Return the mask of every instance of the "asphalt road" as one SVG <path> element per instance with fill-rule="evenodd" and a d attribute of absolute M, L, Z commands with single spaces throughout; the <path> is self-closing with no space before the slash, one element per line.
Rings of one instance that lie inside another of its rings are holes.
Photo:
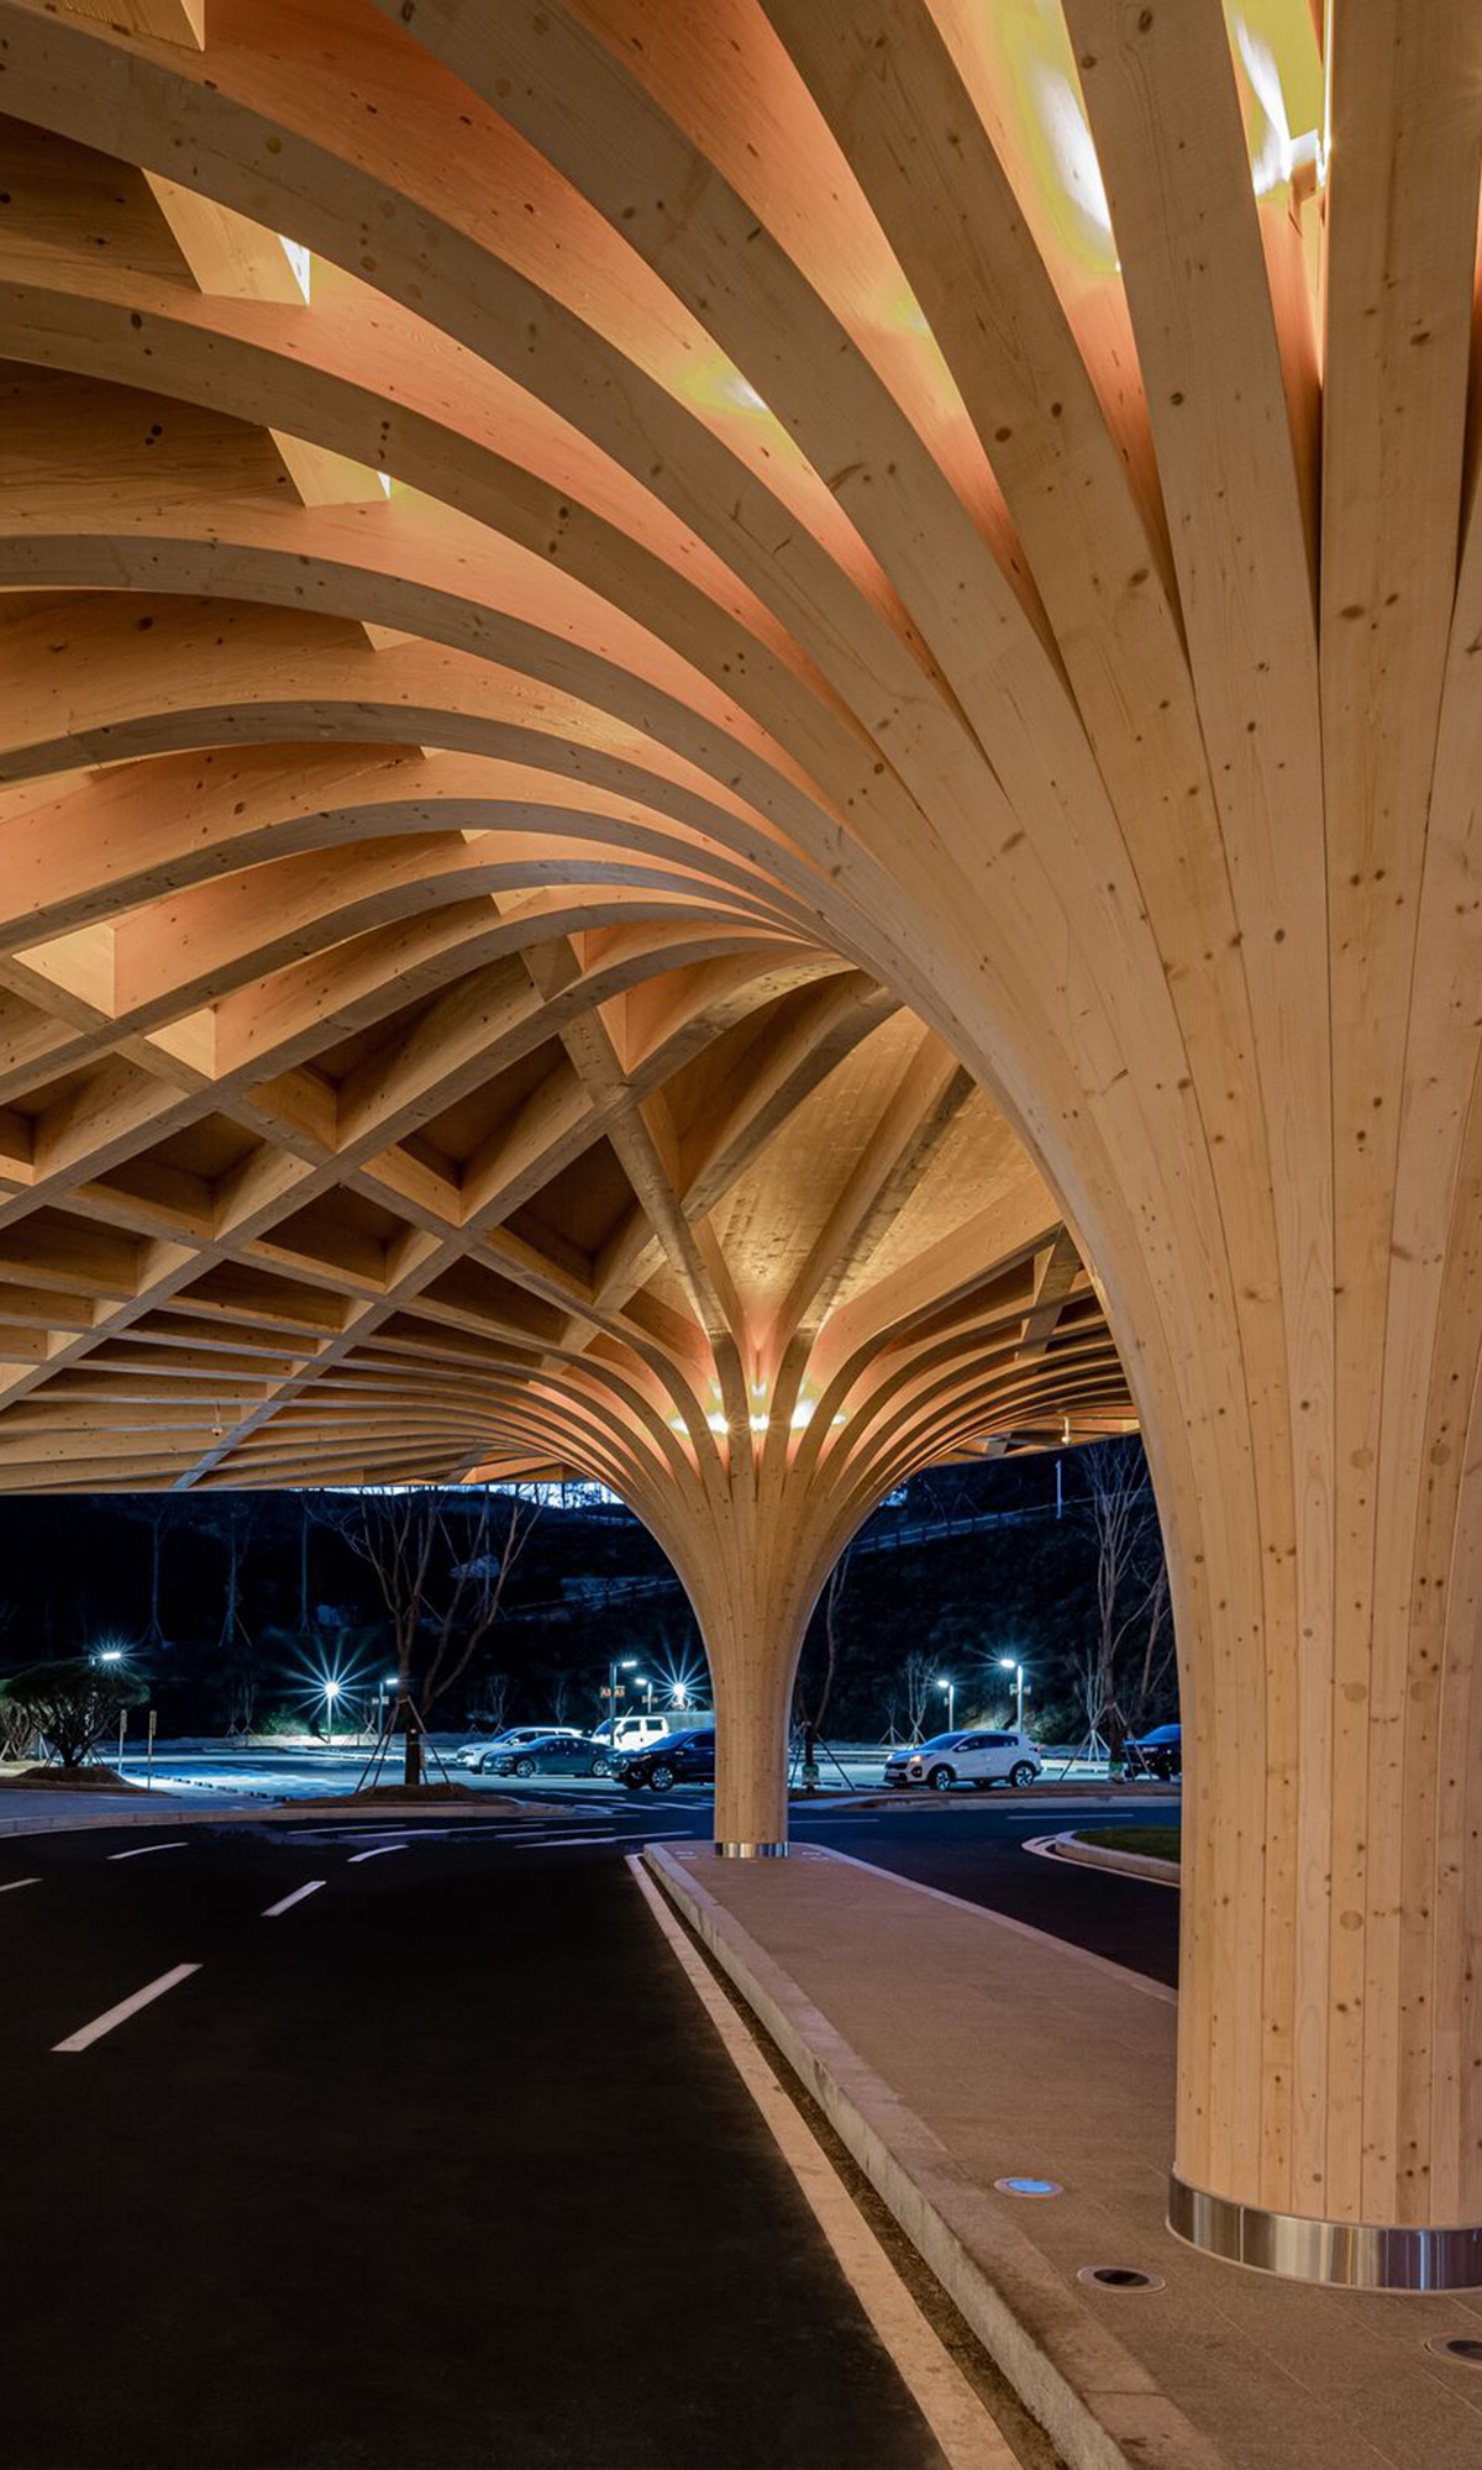
<path fill-rule="evenodd" d="M 901 1795 L 899 1809 L 855 1810 L 844 1796 L 831 1794 L 814 1809 L 795 1799 L 791 1823 L 800 1839 L 823 1842 L 1073 1941 L 1171 1985 L 1177 1981 L 1178 1896 L 1169 1889 L 1024 1855 L 1024 1839 L 1098 1821 L 1177 1824 L 1179 1799 L 1150 1791 L 1146 1799 L 1095 1802 L 1082 1795 L 979 1795 L 960 1790 L 942 1800 L 919 1791 Z M 245 1791 L 289 1799 L 350 1788 L 363 1763 L 364 1752 L 308 1750 L 255 1761 L 251 1753 L 172 1753 L 158 1772 L 173 1790 L 192 1783 L 236 1800 Z M 584 1808 L 619 1799 L 611 1782 L 548 1779 L 531 1786 L 454 1769 L 457 1780 L 493 1792 Z M 708 1834 L 709 1792 L 682 1787 L 662 1803 L 638 1795 L 640 1808 L 665 1811 L 664 1825 L 691 1825 Z"/>
<path fill-rule="evenodd" d="M 621 1853 L 659 1834 L 710 1836 L 709 1794 L 685 1789 L 667 1797 L 532 1791 L 524 1820 L 454 1810 L 405 1823 L 345 1817 L 57 1834 L 0 1842 L 0 2061 L 10 2098 L 0 2198 L 8 2375 L 0 2438 L 5 2470 L 580 2470 L 940 2470 L 941 2456 L 627 1875 Z M 795 1832 L 1172 1979 L 1178 1895 L 1026 1856 L 1022 1838 L 1094 1819 L 1095 1807 L 994 1795 L 879 1809 L 795 1808 Z M 180 1966 L 199 1967 L 80 2050 L 55 2047 Z M 1148 1802 L 1138 1817 L 1176 1816 L 1176 1802 Z"/>
<path fill-rule="evenodd" d="M 0 1942 L 8 1987 L 0 2024 L 7 2107 L 2 2193 L 6 2373 L 0 2460 L 21 2470 L 531 2470 L 940 2470 L 941 2456 L 617 1854 L 670 1820 L 645 1806 L 580 1814 L 581 1845 L 571 1812 L 468 1829 L 274 1823 L 17 1838 L 0 1849 Z M 120 2002 L 185 1965 L 200 1967 L 86 2047 L 57 2050 Z"/>

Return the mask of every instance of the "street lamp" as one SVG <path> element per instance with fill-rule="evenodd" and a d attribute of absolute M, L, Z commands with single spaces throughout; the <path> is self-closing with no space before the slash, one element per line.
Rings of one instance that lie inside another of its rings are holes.
<path fill-rule="evenodd" d="M 611 1750 L 617 1751 L 617 1701 L 620 1689 L 619 1672 L 635 1672 L 638 1660 L 635 1656 L 622 1659 L 611 1659 L 609 1667 L 609 1745 Z"/>
<path fill-rule="evenodd" d="M 109 1666 L 120 1664 L 125 1659 L 125 1650 L 115 1647 L 98 1649 L 93 1659 L 98 1665 Z M 119 1732 L 118 1768 L 121 1773 L 124 1761 L 124 1744 L 127 1721 L 127 1708 L 119 1706 Z"/>
<path fill-rule="evenodd" d="M 322 1686 L 326 1707 L 327 1746 L 333 1748 L 333 1726 L 334 1704 L 342 1686 L 341 1682 L 335 1678 L 328 1678 L 323 1681 Z"/>
<path fill-rule="evenodd" d="M 654 1685 L 652 1679 L 635 1673 L 633 1677 L 633 1687 L 646 1690 L 646 1712 L 651 1714 L 653 1707 L 653 1695 Z"/>
<path fill-rule="evenodd" d="M 940 1677 L 935 1685 L 947 1695 L 947 1727 L 949 1731 L 955 1729 L 955 1680 Z"/>
<path fill-rule="evenodd" d="M 400 1692 L 400 1674 L 383 1677 L 378 1686 L 378 1731 L 384 1735 L 386 1728 L 386 1702 L 388 1694 Z"/>
<path fill-rule="evenodd" d="M 998 1660 L 1001 1669 L 1013 1672 L 1015 1676 L 1016 1700 L 1016 1731 L 1022 1735 L 1023 1729 L 1024 1676 L 1023 1663 L 1010 1656 L 1001 1656 Z"/>

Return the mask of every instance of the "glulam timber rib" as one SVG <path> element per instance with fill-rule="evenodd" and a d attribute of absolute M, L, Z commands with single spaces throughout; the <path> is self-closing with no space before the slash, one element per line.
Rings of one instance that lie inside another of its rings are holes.
<path fill-rule="evenodd" d="M 663 1536 L 694 1595 L 716 1668 L 736 1833 L 776 1831 L 779 1724 L 798 1634 L 829 1557 L 882 1489 L 935 1456 L 1143 1427 L 1170 1551 L 1189 1738 L 1179 2169 L 1209 2193 L 1343 2221 L 1482 2220 L 1482 1711 L 1478 1552 L 1482 533 L 1476 514 L 1482 15 L 1466 1 L 1305 0 L 543 0 L 136 0 L 110 9 L 2 0 L 4 454 L 0 530 L 0 1484 L 96 1486 L 437 1479 L 578 1466 L 616 1485 Z"/>

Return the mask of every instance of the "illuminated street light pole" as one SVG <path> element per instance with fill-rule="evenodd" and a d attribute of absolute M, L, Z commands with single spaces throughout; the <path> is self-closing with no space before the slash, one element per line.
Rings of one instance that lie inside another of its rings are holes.
<path fill-rule="evenodd" d="M 940 1678 L 935 1685 L 947 1695 L 947 1730 L 952 1731 L 955 1727 L 955 1681 L 948 1678 Z"/>
<path fill-rule="evenodd" d="M 341 1688 L 341 1684 L 338 1679 L 325 1679 L 322 1685 L 326 1706 L 327 1748 L 333 1749 L 333 1724 L 334 1702 Z"/>
<path fill-rule="evenodd" d="M 610 1729 L 609 1742 L 610 1750 L 615 1753 L 617 1748 L 617 1703 L 619 1692 L 619 1672 L 635 1671 L 638 1660 L 635 1656 L 623 1659 L 611 1659 L 609 1669 L 609 1719 Z"/>
<path fill-rule="evenodd" d="M 1016 1692 L 1016 1731 L 1021 1735 L 1023 1731 L 1024 1670 L 1022 1662 L 1008 1656 L 999 1657 L 1000 1669 L 1014 1672 Z"/>
<path fill-rule="evenodd" d="M 117 1764 L 118 1771 L 122 1773 L 124 1762 L 124 1747 L 127 1719 L 127 1709 L 121 1706 L 119 1710 L 119 1722 Z M 124 1650 L 117 1648 L 105 1648 L 97 1651 L 94 1660 L 100 1665 L 112 1666 L 124 1661 Z"/>

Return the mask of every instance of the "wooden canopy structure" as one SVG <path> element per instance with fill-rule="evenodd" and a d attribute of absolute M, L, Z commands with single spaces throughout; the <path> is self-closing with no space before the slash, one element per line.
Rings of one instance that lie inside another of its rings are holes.
<path fill-rule="evenodd" d="M 751 1845 L 784 1834 L 779 1745 L 799 1627 L 831 1554 L 886 1483 L 936 1453 L 1143 1425 L 1170 1547 L 1190 1741 L 1176 2221 L 1207 2244 L 1325 2274 L 1482 2278 L 1482 1758 L 1478 1213 L 1482 535 L 1475 514 L 1482 12 L 1462 1 L 1026 0 L 0 0 L 4 423 L 0 1018 L 0 1484 L 261 1483 L 580 1465 L 622 1488 L 675 1554 L 707 1636 L 722 1717 L 721 1835 Z"/>

